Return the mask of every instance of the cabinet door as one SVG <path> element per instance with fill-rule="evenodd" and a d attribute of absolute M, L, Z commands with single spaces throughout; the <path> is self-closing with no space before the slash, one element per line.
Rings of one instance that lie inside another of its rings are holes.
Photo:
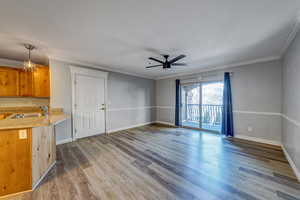
<path fill-rule="evenodd" d="M 31 188 L 31 129 L 15 129 L 13 130 L 1 130 L 0 133 L 0 196 L 6 195 L 23 191 L 30 190 Z"/>
<path fill-rule="evenodd" d="M 51 165 L 55 162 L 56 158 L 56 147 L 55 138 L 54 127 L 52 126 L 48 126 L 46 127 L 36 127 L 32 128 L 32 181 L 33 187 L 38 183 L 40 179 L 47 171 Z"/>
<path fill-rule="evenodd" d="M 16 69 L 5 67 L 0 67 L 0 96 L 18 96 L 19 94 L 19 71 Z"/>
<path fill-rule="evenodd" d="M 33 74 L 32 72 L 20 71 L 20 96 L 28 97 L 33 96 Z"/>
<path fill-rule="evenodd" d="M 33 96 L 36 97 L 50 97 L 50 82 L 49 67 L 43 66 L 38 66 L 33 73 Z"/>

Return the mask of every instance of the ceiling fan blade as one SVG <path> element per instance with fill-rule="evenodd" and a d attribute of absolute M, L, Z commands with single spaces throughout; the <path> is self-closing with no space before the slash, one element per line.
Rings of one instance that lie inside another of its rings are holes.
<path fill-rule="evenodd" d="M 145 68 L 152 68 L 162 66 L 164 65 L 151 65 L 153 66 L 148 66 Z"/>
<path fill-rule="evenodd" d="M 169 61 L 170 64 L 171 62 L 171 64 L 187 56 L 185 55 L 181 55 L 177 56 L 177 57 L 172 59 L 172 60 Z"/>
<path fill-rule="evenodd" d="M 173 63 L 170 65 L 177 66 L 187 66 L 187 64 L 185 63 Z"/>
<path fill-rule="evenodd" d="M 149 57 L 149 59 L 160 63 L 163 64 L 164 62 L 152 57 Z"/>

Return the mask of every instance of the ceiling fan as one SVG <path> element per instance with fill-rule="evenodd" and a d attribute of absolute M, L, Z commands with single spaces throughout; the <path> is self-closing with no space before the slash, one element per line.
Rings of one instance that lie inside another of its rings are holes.
<path fill-rule="evenodd" d="M 147 58 L 150 60 L 155 61 L 161 64 L 149 66 L 145 67 L 147 68 L 151 68 L 158 67 L 162 66 L 164 70 L 165 69 L 170 69 L 172 65 L 173 66 L 185 66 L 188 64 L 184 63 L 175 63 L 179 60 L 182 59 L 187 56 L 185 55 L 180 55 L 170 60 L 168 60 L 169 56 L 169 55 L 164 55 L 162 56 L 166 59 L 163 61 L 159 60 L 155 58 L 151 57 Z"/>

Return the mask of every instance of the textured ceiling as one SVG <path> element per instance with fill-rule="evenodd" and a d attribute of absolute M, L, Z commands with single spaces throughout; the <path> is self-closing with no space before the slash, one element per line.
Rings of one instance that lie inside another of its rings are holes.
<path fill-rule="evenodd" d="M 49 57 L 62 60 L 94 66 L 101 66 L 116 71 L 127 72 L 151 78 L 161 77 L 179 73 L 189 73 L 203 69 L 262 59 L 270 59 L 279 57 L 293 28 L 300 6 L 300 0 L 250 0 L 246 1 L 236 0 L 191 0 L 187 1 L 177 0 L 108 0 L 28 0 L 24 1 L 16 0 L 2 0 L 0 10 L 0 57 L 19 60 L 26 59 L 26 53 L 21 43 L 29 42 L 39 47 L 33 54 L 36 62 L 47 63 Z M 188 67 L 176 67 L 172 70 L 152 69 L 144 69 L 148 64 L 147 58 L 151 56 L 159 58 L 161 54 L 169 54 L 174 57 L 180 54 L 188 55 L 183 61 L 188 63 Z"/>

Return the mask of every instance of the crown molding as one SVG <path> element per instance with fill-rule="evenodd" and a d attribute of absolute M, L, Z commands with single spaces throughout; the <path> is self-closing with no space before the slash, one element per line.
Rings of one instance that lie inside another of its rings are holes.
<path fill-rule="evenodd" d="M 243 62 L 234 63 L 232 64 L 219 66 L 213 67 L 208 67 L 197 70 L 192 71 L 194 72 L 179 73 L 171 75 L 157 77 L 156 80 L 166 79 L 190 75 L 194 75 L 200 73 L 212 71 L 219 70 L 236 67 L 248 65 L 253 64 L 268 62 L 273 61 L 280 60 L 281 58 L 281 56 L 270 56 L 272 57 L 268 57 L 251 60 Z"/>
<path fill-rule="evenodd" d="M 227 65 L 218 66 L 212 67 L 207 67 L 191 72 L 176 73 L 171 75 L 161 76 L 156 77 L 143 75 L 137 73 L 129 72 L 124 70 L 120 70 L 108 67 L 101 66 L 98 64 L 93 64 L 85 62 L 71 60 L 69 59 L 52 56 L 49 57 L 49 59 L 52 59 L 69 63 L 69 64 L 78 65 L 84 67 L 103 70 L 113 72 L 139 77 L 148 79 L 157 80 L 172 78 L 183 76 L 192 75 L 196 73 L 199 73 L 212 71 L 225 69 L 235 67 L 243 66 L 253 64 L 268 62 L 282 59 L 291 44 L 295 38 L 297 34 L 300 29 L 300 11 L 297 15 L 296 19 L 294 20 L 294 24 L 286 40 L 284 45 L 280 51 L 279 55 L 277 56 L 273 56 L 246 61 L 242 62 L 234 63 Z M 1 61 L 3 59 L 0 59 L 0 63 Z M 15 65 L 17 64 L 12 64 Z"/>
<path fill-rule="evenodd" d="M 286 39 L 285 43 L 280 52 L 281 59 L 284 56 L 289 47 L 290 46 L 297 35 L 297 34 L 300 29 L 300 12 L 299 12 L 294 22 L 293 27 L 290 32 L 287 39 Z"/>
<path fill-rule="evenodd" d="M 110 72 L 114 72 L 128 75 L 143 78 L 148 79 L 155 80 L 155 78 L 151 76 L 147 76 L 136 73 L 129 72 L 124 70 L 120 70 L 108 67 L 101 66 L 98 64 L 92 64 L 87 62 L 75 61 L 71 59 L 62 58 L 53 56 L 48 56 L 49 60 L 54 60 L 64 62 L 72 65 L 89 68 L 98 70 L 102 70 Z"/>
<path fill-rule="evenodd" d="M 77 61 L 70 59 L 63 58 L 52 56 L 49 57 L 49 59 L 52 59 L 69 63 L 69 64 L 78 65 L 84 67 L 103 70 L 113 72 L 139 77 L 148 79 L 157 80 L 172 78 L 183 76 L 192 75 L 196 73 L 200 73 L 205 72 L 225 69 L 229 68 L 236 67 L 253 64 L 268 62 L 272 61 L 279 60 L 283 57 L 291 44 L 295 38 L 297 34 L 300 29 L 300 12 L 299 12 L 294 22 L 293 28 L 291 30 L 278 56 L 273 56 L 246 61 L 242 62 L 234 63 L 227 65 L 218 66 L 212 67 L 207 67 L 191 72 L 176 73 L 171 75 L 161 76 L 156 77 L 143 75 L 141 74 L 126 71 L 102 66 L 98 64 L 93 64 L 85 62 Z M 16 63 L 20 64 L 21 63 L 16 61 Z M 0 62 L 2 62 L 2 59 L 0 59 Z M 12 65 L 16 65 L 14 62 Z"/>

